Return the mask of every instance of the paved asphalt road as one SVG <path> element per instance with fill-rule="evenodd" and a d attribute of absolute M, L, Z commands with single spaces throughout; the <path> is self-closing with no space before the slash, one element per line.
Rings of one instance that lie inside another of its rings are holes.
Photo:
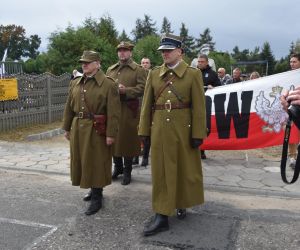
<path fill-rule="evenodd" d="M 81 201 L 86 191 L 70 185 L 69 176 L 69 151 L 67 143 L 49 140 L 37 143 L 9 143 L 0 141 L 0 208 L 0 249 L 114 249 L 258 249 L 300 249 L 299 234 L 300 230 L 300 183 L 288 186 L 282 183 L 278 170 L 279 160 L 268 160 L 239 152 L 231 152 L 220 154 L 216 152 L 207 152 L 209 158 L 203 162 L 206 200 L 205 205 L 189 208 L 186 220 L 179 220 L 174 217 L 170 218 L 170 230 L 154 236 L 145 238 L 141 233 L 145 224 L 152 215 L 151 206 L 151 185 L 150 168 L 134 167 L 133 182 L 128 186 L 122 186 L 118 180 L 104 190 L 104 207 L 95 215 L 87 217 L 83 213 L 88 203 Z"/>

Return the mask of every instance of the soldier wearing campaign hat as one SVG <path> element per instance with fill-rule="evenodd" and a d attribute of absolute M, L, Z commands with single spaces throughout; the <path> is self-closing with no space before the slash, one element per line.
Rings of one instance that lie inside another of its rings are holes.
<path fill-rule="evenodd" d="M 65 131 L 65 136 L 70 142 L 71 161 L 70 166 L 70 170 L 72 185 L 91 189 L 89 193 L 84 199 L 86 201 L 91 201 L 85 213 L 87 215 L 91 215 L 97 212 L 102 206 L 102 194 L 103 188 L 111 183 L 111 170 L 112 166 L 111 161 L 112 155 L 111 147 L 117 135 L 120 116 L 120 103 L 117 84 L 103 73 L 100 68 L 100 54 L 94 51 L 84 51 L 79 61 L 82 65 L 83 74 L 74 78 L 70 83 L 69 93 L 65 107 L 63 122 L 63 128 Z M 95 115 L 102 115 L 104 125 L 106 119 L 106 125 L 103 126 L 103 135 L 97 135 L 97 129 L 93 126 Z"/>
<path fill-rule="evenodd" d="M 205 100 L 202 77 L 199 70 L 188 66 L 188 64 L 182 60 L 183 50 L 183 46 L 181 38 L 172 34 L 162 36 L 158 50 L 161 52 L 164 63 L 160 66 L 155 68 L 150 71 L 148 76 L 144 94 L 138 133 L 144 141 L 151 139 L 151 160 L 152 182 L 152 207 L 155 213 L 154 219 L 144 228 L 144 236 L 152 235 L 169 229 L 168 217 L 174 214 L 177 208 L 177 217 L 182 219 L 186 216 L 186 212 L 185 208 L 204 203 L 203 180 L 200 153 L 198 147 L 202 144 L 203 140 L 206 136 L 206 121 Z"/>
<path fill-rule="evenodd" d="M 119 131 L 116 138 L 116 142 L 113 147 L 114 170 L 112 174 L 112 179 L 117 179 L 119 175 L 123 174 L 122 185 L 130 185 L 133 160 L 134 157 L 140 155 L 140 140 L 137 134 L 137 128 L 139 120 L 139 99 L 143 94 L 147 75 L 147 71 L 138 64 L 132 60 L 132 52 L 134 45 L 127 41 L 123 41 L 116 47 L 119 60 L 117 63 L 109 67 L 107 71 L 107 75 L 113 78 L 118 84 L 121 103 L 121 117 L 119 125 Z"/>

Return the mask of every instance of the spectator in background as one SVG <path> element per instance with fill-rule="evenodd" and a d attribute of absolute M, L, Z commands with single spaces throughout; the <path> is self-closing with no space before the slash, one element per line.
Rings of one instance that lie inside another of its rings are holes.
<path fill-rule="evenodd" d="M 250 80 L 251 80 L 255 79 L 260 78 L 260 74 L 256 71 L 255 71 L 251 73 L 249 79 Z"/>
<path fill-rule="evenodd" d="M 150 149 L 151 141 L 149 140 L 150 141 L 145 141 L 143 144 L 143 156 L 141 166 L 142 166 L 146 167 L 148 164 L 149 153 Z M 145 57 L 141 60 L 141 63 L 142 67 L 148 71 L 148 73 L 151 67 L 151 62 L 149 58 Z"/>
<path fill-rule="evenodd" d="M 73 79 L 79 76 L 80 76 L 84 75 L 81 73 L 76 69 L 75 68 L 72 72 L 71 79 Z"/>
<path fill-rule="evenodd" d="M 219 68 L 217 72 L 218 74 L 218 75 L 221 85 L 225 85 L 230 84 L 232 83 L 232 79 L 230 75 L 228 74 L 226 74 L 226 72 L 225 68 Z"/>
<path fill-rule="evenodd" d="M 143 147 L 142 154 L 143 156 L 141 166 L 147 167 L 146 166 L 148 165 L 148 161 L 150 148 L 150 140 L 146 142 L 143 142 Z M 150 70 L 151 66 L 151 62 L 149 58 L 145 57 L 143 57 L 141 61 L 141 66 L 148 71 Z M 133 160 L 133 165 L 138 165 L 139 163 L 139 156 L 135 156 Z"/>
<path fill-rule="evenodd" d="M 242 82 L 240 81 L 242 81 L 241 76 L 241 72 L 240 68 L 235 68 L 233 71 L 232 77 L 233 79 L 232 83 Z"/>
<path fill-rule="evenodd" d="M 198 58 L 198 63 L 197 67 L 201 70 L 204 84 L 204 90 L 211 89 L 218 86 L 221 86 L 221 83 L 216 72 L 212 70 L 213 69 L 209 66 L 208 59 L 207 55 L 203 54 L 200 54 Z M 207 158 L 204 150 L 201 150 L 201 159 L 205 159 Z M 207 119 L 210 119 L 210 117 L 207 117 Z"/>
<path fill-rule="evenodd" d="M 145 57 L 143 58 L 142 58 L 141 62 L 141 66 L 145 69 L 150 70 L 151 66 L 151 62 L 149 58 Z"/>
<path fill-rule="evenodd" d="M 294 169 L 296 164 L 297 154 L 297 149 L 298 143 L 296 144 L 289 144 L 288 151 L 289 159 L 290 163 L 290 167 Z M 293 70 L 300 69 L 300 53 L 296 53 L 298 54 L 292 54 L 290 58 L 290 64 L 291 70 Z M 292 98 L 294 98 L 296 91 L 291 91 L 291 96 L 290 93 L 286 93 L 286 97 L 290 97 L 290 100 L 295 100 Z M 296 90 L 298 89 L 297 87 Z"/>

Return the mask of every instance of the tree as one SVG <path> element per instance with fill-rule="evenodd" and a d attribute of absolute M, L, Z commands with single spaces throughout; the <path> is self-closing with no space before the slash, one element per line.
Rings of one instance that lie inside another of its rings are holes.
<path fill-rule="evenodd" d="M 105 39 L 111 44 L 116 47 L 118 43 L 118 33 L 115 27 L 115 25 L 113 19 L 108 15 L 104 15 L 98 21 L 90 17 L 85 20 L 83 26 L 83 27 L 87 28 L 93 32 L 95 33 L 95 35 L 99 36 L 103 39 Z"/>
<path fill-rule="evenodd" d="M 149 35 L 139 40 L 136 45 L 133 52 L 133 57 L 135 61 L 139 63 L 143 57 L 147 57 L 150 59 L 152 66 L 159 65 L 163 64 L 162 63 L 162 58 L 160 52 L 156 50 L 159 46 L 160 42 L 160 37 L 157 35 Z"/>
<path fill-rule="evenodd" d="M 181 24 L 180 33 L 180 37 L 184 40 L 182 40 L 184 45 L 185 51 L 186 56 L 190 58 L 191 59 L 197 56 L 197 51 L 196 53 L 194 45 L 195 43 L 194 38 L 188 35 L 188 29 L 186 28 L 184 23 Z"/>
<path fill-rule="evenodd" d="M 213 39 L 211 35 L 210 34 L 210 29 L 208 28 L 207 27 L 201 35 L 200 33 L 200 38 L 198 39 L 196 39 L 196 43 L 197 51 L 200 51 L 201 46 L 205 44 L 208 44 L 210 48 L 211 51 L 214 51 L 215 42 L 213 42 Z"/>
<path fill-rule="evenodd" d="M 289 70 L 290 70 L 289 57 L 290 56 L 286 56 L 288 57 L 282 58 L 278 61 L 276 63 L 274 69 L 274 73 L 278 73 L 285 72 Z"/>
<path fill-rule="evenodd" d="M 233 53 L 231 54 L 233 58 L 237 61 L 248 61 L 249 59 L 249 50 L 247 49 L 242 50 L 244 51 L 240 51 L 238 46 L 235 46 L 233 49 Z"/>
<path fill-rule="evenodd" d="M 157 30 L 155 26 L 157 22 L 153 22 L 150 16 L 145 14 L 144 16 L 144 20 L 141 20 L 139 17 L 136 21 L 136 26 L 132 33 L 134 37 L 134 41 L 136 42 L 140 39 L 149 35 L 155 35 Z"/>
<path fill-rule="evenodd" d="M 300 53 L 300 39 L 297 39 L 294 50 L 295 53 Z"/>
<path fill-rule="evenodd" d="M 68 26 L 65 31 L 54 32 L 50 35 L 49 42 L 49 47 L 48 52 L 42 55 L 37 57 L 35 64 L 36 70 L 43 68 L 44 71 L 50 72 L 54 74 L 61 74 L 65 72 L 71 72 L 75 68 L 80 68 L 78 61 L 84 50 L 94 50 L 100 53 L 101 61 L 102 61 L 101 66 L 104 71 L 112 64 L 117 60 L 116 52 L 115 47 L 107 41 L 108 40 L 97 35 L 87 28 L 82 28 L 75 29 L 71 26 Z M 29 62 L 32 64 L 34 62 Z M 39 63 L 42 65 L 41 67 Z"/>
<path fill-rule="evenodd" d="M 41 38 L 36 35 L 31 35 L 29 39 L 27 39 L 27 48 L 24 55 L 27 57 L 32 58 L 30 59 L 35 59 L 39 54 L 38 48 L 40 47 L 41 42 Z"/>
<path fill-rule="evenodd" d="M 163 19 L 161 31 L 160 30 L 161 34 L 165 33 L 165 34 L 169 33 L 173 33 L 173 31 L 171 29 L 171 24 L 167 18 L 165 16 Z"/>
<path fill-rule="evenodd" d="M 272 74 L 274 73 L 274 69 L 276 62 L 275 58 L 271 50 L 270 44 L 267 42 L 265 42 L 262 47 L 261 55 L 261 59 L 263 60 L 267 60 L 268 62 L 268 75 Z"/>
<path fill-rule="evenodd" d="M 123 30 L 121 34 L 118 38 L 119 41 L 131 41 L 129 37 L 126 33 L 124 29 Z"/>
<path fill-rule="evenodd" d="M 224 68 L 225 68 L 226 72 L 230 74 L 231 72 L 231 66 L 233 63 L 233 59 L 231 59 L 230 54 L 226 52 L 217 52 L 213 51 L 209 53 L 209 58 L 210 58 L 214 59 L 216 66 L 217 69 L 221 67 Z"/>
<path fill-rule="evenodd" d="M 291 42 L 290 49 L 289 50 L 289 54 L 293 54 L 295 50 L 295 46 L 294 42 Z"/>
<path fill-rule="evenodd" d="M 8 49 L 7 57 L 13 60 L 19 60 L 23 56 L 31 56 L 35 57 L 38 53 L 38 49 L 40 45 L 40 38 L 36 35 L 34 35 L 29 38 L 26 37 L 26 32 L 23 26 L 18 26 L 13 24 L 11 25 L 0 25 L 0 58 L 2 58 L 5 50 L 7 47 Z"/>

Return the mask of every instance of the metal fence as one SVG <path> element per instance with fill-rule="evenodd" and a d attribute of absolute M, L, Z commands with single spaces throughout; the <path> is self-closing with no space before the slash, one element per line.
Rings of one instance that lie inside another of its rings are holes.
<path fill-rule="evenodd" d="M 23 73 L 22 63 L 17 62 L 13 62 L 7 61 L 9 62 L 0 61 L 0 74 L 1 78 L 4 77 L 14 74 L 19 74 Z"/>
<path fill-rule="evenodd" d="M 18 127 L 22 127 L 37 124 L 45 124 L 60 120 L 62 119 L 64 107 L 66 101 L 70 79 L 70 74 L 66 73 L 60 76 L 55 76 L 49 73 L 38 75 L 31 75 L 21 74 L 13 76 L 17 78 L 18 86 L 18 99 L 9 101 L 0 101 L 0 131 L 7 131 Z"/>

